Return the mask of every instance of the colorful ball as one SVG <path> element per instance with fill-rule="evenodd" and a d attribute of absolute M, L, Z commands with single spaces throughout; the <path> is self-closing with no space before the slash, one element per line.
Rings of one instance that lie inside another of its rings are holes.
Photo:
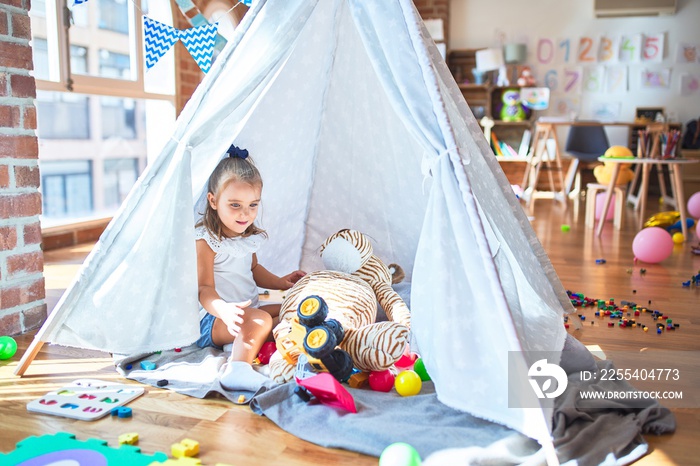
<path fill-rule="evenodd" d="M 414 366 L 413 370 L 418 374 L 422 382 L 423 381 L 427 381 L 431 380 L 431 379 L 425 367 L 424 362 L 422 358 L 418 358 L 415 363 Z"/>
<path fill-rule="evenodd" d="M 605 203 L 605 199 L 606 193 L 599 193 L 596 195 L 595 210 L 595 218 L 597 221 L 601 217 L 603 209 Z M 615 194 L 613 193 L 610 203 L 608 211 L 606 215 L 606 221 L 612 220 L 614 217 Z"/>
<path fill-rule="evenodd" d="M 635 258 L 648 263 L 657 263 L 662 261 L 670 256 L 673 250 L 674 243 L 672 237 L 665 229 L 658 227 L 649 227 L 638 232 L 633 241 L 632 247 Z"/>
<path fill-rule="evenodd" d="M 672 239 L 674 244 L 681 244 L 683 243 L 685 239 L 683 233 L 679 232 L 677 232 L 672 235 Z"/>
<path fill-rule="evenodd" d="M 371 389 L 377 391 L 385 392 L 389 392 L 394 385 L 395 378 L 389 369 L 382 371 L 374 371 L 370 372 L 368 380 Z"/>
<path fill-rule="evenodd" d="M 8 336 L 0 336 L 0 360 L 4 360 L 12 358 L 15 354 L 17 350 L 17 343 L 12 337 Z"/>
<path fill-rule="evenodd" d="M 416 353 L 404 352 L 404 354 L 395 362 L 395 366 L 401 368 L 411 368 L 415 362 L 418 357 Z"/>
<path fill-rule="evenodd" d="M 698 219 L 700 219 L 700 190 L 691 196 L 688 201 L 687 206 L 687 210 L 688 216 Z"/>
<path fill-rule="evenodd" d="M 414 370 L 405 370 L 398 374 L 394 383 L 395 390 L 402 396 L 414 396 L 420 392 L 422 385 L 420 376 Z"/>
<path fill-rule="evenodd" d="M 421 460 L 420 456 L 414 447 L 406 443 L 400 442 L 389 445 L 384 449 L 379 459 L 379 466 L 421 466 Z"/>
<path fill-rule="evenodd" d="M 257 356 L 261 364 L 268 364 L 272 355 L 276 350 L 276 344 L 273 342 L 265 342 L 262 346 Z"/>

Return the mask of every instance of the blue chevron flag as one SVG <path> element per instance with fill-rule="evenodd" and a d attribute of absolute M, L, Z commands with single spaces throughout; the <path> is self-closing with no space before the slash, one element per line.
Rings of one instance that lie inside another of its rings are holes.
<path fill-rule="evenodd" d="M 154 66 L 158 61 L 173 45 L 179 38 L 179 32 L 177 29 L 144 16 L 144 33 L 147 70 Z"/>
<path fill-rule="evenodd" d="M 211 67 L 213 53 L 215 45 L 217 34 L 218 23 L 214 23 L 179 31 L 180 39 L 203 72 L 207 73 Z"/>

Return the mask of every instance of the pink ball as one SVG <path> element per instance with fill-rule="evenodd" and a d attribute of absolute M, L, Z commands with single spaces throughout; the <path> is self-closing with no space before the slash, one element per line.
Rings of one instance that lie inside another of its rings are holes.
<path fill-rule="evenodd" d="M 651 263 L 657 263 L 662 261 L 671 255 L 674 245 L 673 240 L 669 232 L 662 228 L 658 227 L 649 227 L 638 232 L 633 241 L 632 249 L 636 258 L 644 262 Z"/>
<path fill-rule="evenodd" d="M 688 216 L 693 218 L 700 219 L 700 191 L 693 194 L 689 199 L 687 205 L 687 212 Z"/>
<path fill-rule="evenodd" d="M 605 193 L 599 193 L 596 195 L 595 212 L 595 218 L 596 220 L 600 219 L 603 209 L 605 202 Z M 614 219 L 615 194 L 613 193 L 608 210 L 606 217 L 607 221 Z"/>
<path fill-rule="evenodd" d="M 370 372 L 369 379 L 369 384 L 371 389 L 377 391 L 387 392 L 391 391 L 394 385 L 395 377 L 390 370 L 386 370 L 382 371 L 374 371 Z"/>

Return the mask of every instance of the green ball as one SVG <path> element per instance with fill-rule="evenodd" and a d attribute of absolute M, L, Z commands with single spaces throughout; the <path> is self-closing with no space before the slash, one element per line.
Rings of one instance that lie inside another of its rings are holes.
<path fill-rule="evenodd" d="M 413 446 L 399 441 L 398 443 L 394 443 L 385 448 L 380 457 L 379 462 L 379 466 L 421 466 L 421 460 L 420 456 Z"/>
<path fill-rule="evenodd" d="M 570 230 L 570 225 L 566 224 L 562 224 L 564 225 L 561 225 L 561 231 L 564 232 L 569 232 Z"/>
<path fill-rule="evenodd" d="M 12 358 L 15 354 L 17 350 L 17 343 L 12 337 L 8 336 L 0 336 L 0 360 L 4 360 Z"/>
<path fill-rule="evenodd" d="M 431 380 L 431 379 L 426 369 L 423 361 L 422 358 L 419 358 L 415 361 L 413 370 L 418 374 L 422 382 L 423 381 L 427 381 Z"/>

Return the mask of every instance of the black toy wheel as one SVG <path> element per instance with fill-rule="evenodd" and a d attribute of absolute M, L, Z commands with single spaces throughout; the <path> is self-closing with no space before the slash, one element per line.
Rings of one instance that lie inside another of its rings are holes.
<path fill-rule="evenodd" d="M 341 382 L 347 381 L 352 374 L 353 364 L 351 356 L 345 351 L 341 349 L 336 349 L 328 356 L 322 359 L 322 361 L 331 375 Z"/>
<path fill-rule="evenodd" d="M 329 319 L 324 322 L 324 326 L 328 328 L 334 335 L 336 339 L 336 345 L 340 345 L 344 338 L 344 330 L 341 324 L 335 319 Z"/>
<path fill-rule="evenodd" d="M 330 354 L 334 350 L 337 345 L 336 339 L 334 333 L 323 325 L 310 329 L 304 339 L 304 348 L 308 355 L 315 358 L 320 359 Z"/>
<path fill-rule="evenodd" d="M 297 312 L 298 317 L 301 324 L 307 327 L 315 327 L 321 324 L 325 319 L 328 313 L 328 308 L 326 302 L 320 296 L 312 295 L 303 299 L 298 305 Z"/>

